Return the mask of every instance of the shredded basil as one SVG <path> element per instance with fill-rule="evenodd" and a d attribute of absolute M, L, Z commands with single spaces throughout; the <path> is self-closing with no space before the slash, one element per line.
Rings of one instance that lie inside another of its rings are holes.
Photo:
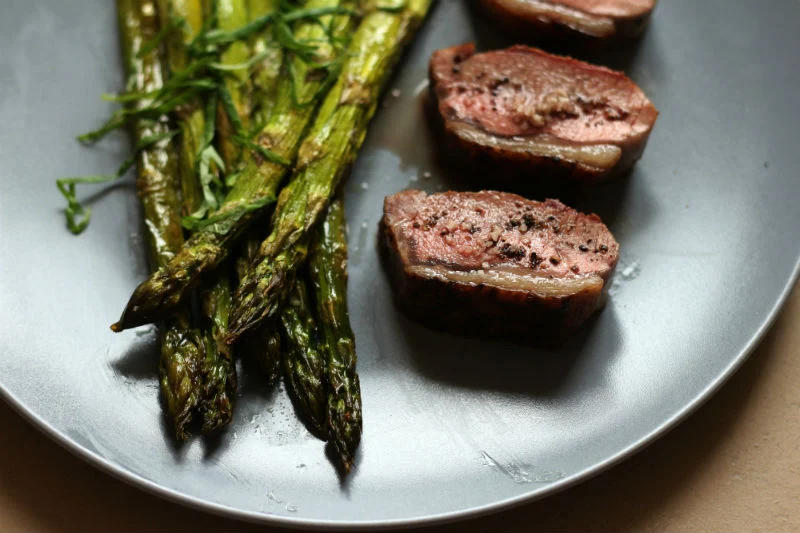
<path fill-rule="evenodd" d="M 214 225 L 224 224 L 225 221 L 231 219 L 238 219 L 241 215 L 258 210 L 276 201 L 275 196 L 270 196 L 230 209 L 216 213 L 206 218 L 198 217 L 193 214 L 182 219 L 182 224 L 187 230 L 196 231 Z"/>
<path fill-rule="evenodd" d="M 172 130 L 160 134 L 144 137 L 136 145 L 133 154 L 123 162 L 114 175 L 94 175 L 66 178 L 56 180 L 58 189 L 67 201 L 65 212 L 67 227 L 74 234 L 80 234 L 85 230 L 91 219 L 91 208 L 81 204 L 77 197 L 76 188 L 77 184 L 93 184 L 109 182 L 122 177 L 134 164 L 136 159 L 141 152 L 159 143 L 175 136 L 179 131 Z"/>
<path fill-rule="evenodd" d="M 225 85 L 225 78 L 231 71 L 251 69 L 273 52 L 268 50 L 239 64 L 227 65 L 219 63 L 219 54 L 232 43 L 246 40 L 272 25 L 275 44 L 287 54 L 293 104 L 298 107 L 310 105 L 335 82 L 348 55 L 344 50 L 346 39 L 336 39 L 333 33 L 333 19 L 326 26 L 321 17 L 340 15 L 358 16 L 357 12 L 351 9 L 336 7 L 308 9 L 293 1 L 282 0 L 278 10 L 231 31 L 216 30 L 214 17 L 209 17 L 188 45 L 191 62 L 184 68 L 172 73 L 160 89 L 151 91 L 133 91 L 135 79 L 129 79 L 125 93 L 114 95 L 103 95 L 103 99 L 126 105 L 117 111 L 100 127 L 76 137 L 83 144 L 94 144 L 111 132 L 141 120 L 161 121 L 200 99 L 205 100 L 205 127 L 202 145 L 196 157 L 196 172 L 202 187 L 203 201 L 201 207 L 184 220 L 184 226 L 191 230 L 221 222 L 215 213 L 238 176 L 232 169 L 227 169 L 215 147 L 217 107 L 221 108 L 227 117 L 232 129 L 231 141 L 253 152 L 268 162 L 288 167 L 292 164 L 286 158 L 250 140 L 250 132 L 246 132 L 231 95 Z M 139 153 L 157 143 L 173 137 L 178 131 L 170 132 L 142 139 L 114 175 L 97 175 L 59 179 L 56 184 L 68 203 L 65 211 L 68 229 L 77 235 L 88 226 L 92 211 L 77 200 L 76 185 L 107 182 L 121 177 L 133 166 Z M 187 20 L 174 16 L 154 37 L 143 44 L 137 54 L 138 59 L 156 50 L 167 37 L 177 30 L 186 28 Z M 317 90 L 307 101 L 300 101 L 298 86 L 306 81 L 299 78 L 293 57 L 307 64 L 308 74 L 322 80 Z M 299 21 L 316 22 L 325 29 L 326 38 L 319 40 L 297 40 L 290 25 Z M 393 10 L 402 9 L 405 0 L 377 1 L 378 9 Z M 333 47 L 334 58 L 326 62 L 319 62 L 320 46 Z M 239 209 L 253 210 L 261 207 L 255 202 Z"/>

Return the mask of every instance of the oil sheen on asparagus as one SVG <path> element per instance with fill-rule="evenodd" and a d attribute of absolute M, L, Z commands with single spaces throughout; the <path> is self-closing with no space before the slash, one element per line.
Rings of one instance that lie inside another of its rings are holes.
<path fill-rule="evenodd" d="M 202 0 L 157 0 L 159 20 L 162 26 L 173 20 L 182 19 L 186 23 L 178 25 L 175 31 L 169 33 L 165 39 L 168 70 L 173 73 L 183 70 L 189 65 L 190 61 L 187 45 L 202 27 L 204 18 Z M 199 151 L 202 142 L 204 127 L 203 105 L 198 97 L 182 105 L 177 121 L 180 129 L 179 142 L 179 171 L 181 175 L 181 187 L 184 206 L 200 205 L 202 198 L 198 188 L 193 185 L 195 172 L 194 167 L 195 156 Z M 183 215 L 188 215 L 192 212 L 184 210 Z"/>

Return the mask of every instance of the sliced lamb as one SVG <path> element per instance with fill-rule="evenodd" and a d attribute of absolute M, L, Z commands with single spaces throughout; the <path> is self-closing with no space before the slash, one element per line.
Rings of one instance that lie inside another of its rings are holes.
<path fill-rule="evenodd" d="M 436 328 L 469 335 L 508 336 L 516 339 L 531 340 L 543 337 L 559 337 L 574 330 L 601 306 L 603 290 L 616 266 L 619 254 L 619 245 L 599 217 L 580 213 L 556 200 L 535 202 L 514 194 L 499 192 L 448 192 L 428 195 L 424 192 L 409 190 L 387 197 L 384 203 L 381 239 L 397 302 L 413 318 Z"/>
<path fill-rule="evenodd" d="M 505 185 L 521 179 L 519 184 L 547 177 L 564 177 L 584 181 L 600 180 L 629 169 L 641 156 L 659 113 L 640 88 L 622 73 L 525 46 L 514 46 L 509 49 L 476 54 L 472 43 L 436 51 L 430 62 L 431 89 L 443 124 L 445 139 L 454 158 L 485 176 L 485 180 L 494 186 L 496 180 Z"/>

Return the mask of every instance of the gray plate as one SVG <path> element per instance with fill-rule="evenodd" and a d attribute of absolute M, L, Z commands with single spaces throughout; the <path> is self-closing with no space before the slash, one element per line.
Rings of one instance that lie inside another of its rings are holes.
<path fill-rule="evenodd" d="M 116 476 L 175 501 L 240 518 L 297 526 L 414 524 L 476 515 L 540 497 L 589 477 L 652 441 L 706 399 L 739 365 L 769 324 L 797 274 L 800 218 L 800 152 L 797 148 L 800 38 L 800 3 L 787 1 L 677 0 L 661 2 L 646 38 L 622 56 L 604 58 L 627 70 L 663 112 L 645 155 L 632 176 L 581 200 L 579 207 L 600 212 L 622 244 L 622 259 L 607 308 L 558 354 L 502 343 L 460 339 L 427 330 L 397 313 L 374 246 L 383 196 L 411 186 L 435 191 L 449 185 L 431 163 L 431 146 L 416 94 L 426 75 L 426 59 L 434 49 L 468 40 L 484 31 L 460 1 L 441 1 L 395 80 L 401 96 L 387 98 L 346 191 L 351 240 L 350 304 L 359 350 L 364 402 L 365 433 L 355 473 L 341 484 L 319 443 L 296 420 L 283 389 L 265 392 L 255 372 L 244 368 L 235 422 L 221 438 L 176 447 L 167 435 L 158 400 L 155 344 L 149 328 L 114 336 L 109 330 L 135 284 L 146 275 L 138 204 L 129 179 L 118 184 L 96 201 L 93 225 L 78 239 L 64 229 L 55 177 L 114 170 L 129 148 L 123 135 L 89 151 L 70 141 L 74 134 L 97 125 L 113 108 L 97 96 L 121 87 L 113 2 L 6 1 L 0 21 L 0 165 L 3 175 L 0 214 L 0 388 L 7 401 L 68 449 Z"/>

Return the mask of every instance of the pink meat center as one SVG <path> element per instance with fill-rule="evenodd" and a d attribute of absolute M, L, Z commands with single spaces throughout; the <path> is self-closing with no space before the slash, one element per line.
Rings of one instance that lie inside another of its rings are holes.
<path fill-rule="evenodd" d="M 607 272 L 613 261 L 618 246 L 599 219 L 580 214 L 554 201 L 539 203 L 517 201 L 510 204 L 501 194 L 481 193 L 479 195 L 447 194 L 432 196 L 406 207 L 402 219 L 402 234 L 409 236 L 411 243 L 411 262 L 417 264 L 442 264 L 458 270 L 484 270 L 501 266 L 536 271 L 543 275 L 564 278 Z"/>
<path fill-rule="evenodd" d="M 639 88 L 624 76 L 604 69 L 584 66 L 565 59 L 548 57 L 543 54 L 509 50 L 479 54 L 455 65 L 445 80 L 441 80 L 437 89 L 447 119 L 468 122 L 498 136 L 529 136 L 537 134 L 548 134 L 561 139 L 582 143 L 618 143 L 647 132 L 648 123 L 639 119 L 640 113 L 649 107 L 649 102 Z"/>

